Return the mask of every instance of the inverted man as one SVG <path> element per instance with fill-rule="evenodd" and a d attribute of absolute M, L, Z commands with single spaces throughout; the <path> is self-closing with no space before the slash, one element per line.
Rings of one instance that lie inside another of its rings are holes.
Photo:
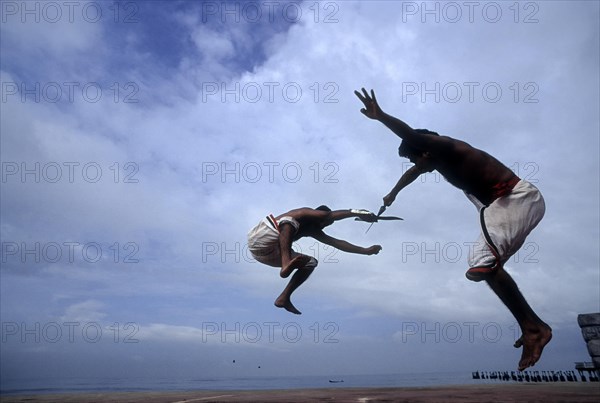
<path fill-rule="evenodd" d="M 538 189 L 528 182 L 519 178 L 508 168 L 489 154 L 462 141 L 423 129 L 413 129 L 402 121 L 382 111 L 372 89 L 370 96 L 363 87 L 362 92 L 354 91 L 365 107 L 360 111 L 367 117 L 381 122 L 402 139 L 399 151 L 400 156 L 408 158 L 415 165 L 404 173 L 389 194 L 383 198 L 384 205 L 390 206 L 400 191 L 422 174 L 436 170 L 453 185 L 463 190 L 480 211 L 481 234 L 474 252 L 469 258 L 470 267 L 466 273 L 468 280 L 486 282 L 511 312 L 519 324 L 522 334 L 515 344 L 516 348 L 523 347 L 522 355 L 518 366 L 519 370 L 532 366 L 538 361 L 545 346 L 552 338 L 552 329 L 539 318 L 526 301 L 513 279 L 502 266 L 523 244 L 526 237 L 542 218 L 545 211 L 544 199 Z"/>
<path fill-rule="evenodd" d="M 315 209 L 305 207 L 289 211 L 276 217 L 270 215 L 260 221 L 248 234 L 248 249 L 257 261 L 270 266 L 281 268 L 280 277 L 287 278 L 296 269 L 296 271 L 283 291 L 275 301 L 275 306 L 285 309 L 290 312 L 297 314 L 302 314 L 291 302 L 291 295 L 301 284 L 305 282 L 318 264 L 317 260 L 313 257 L 293 251 L 292 246 L 293 242 L 303 237 L 310 237 L 345 252 L 369 255 L 377 254 L 382 249 L 380 245 L 375 245 L 365 248 L 354 245 L 344 240 L 337 239 L 324 233 L 323 229 L 336 221 L 352 217 L 359 217 L 366 221 L 377 219 L 374 214 L 361 210 L 340 210 L 332 211 L 326 206 L 321 206 Z"/>

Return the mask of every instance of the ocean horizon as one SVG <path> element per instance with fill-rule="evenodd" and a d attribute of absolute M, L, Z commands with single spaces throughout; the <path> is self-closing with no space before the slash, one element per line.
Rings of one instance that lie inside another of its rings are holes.
<path fill-rule="evenodd" d="M 82 392 L 124 392 L 201 390 L 258 390 L 293 389 L 335 387 L 383 387 L 438 386 L 454 384 L 470 384 L 482 381 L 473 380 L 471 372 L 436 372 L 413 374 L 406 373 L 396 374 L 330 375 L 268 376 L 228 377 L 224 376 L 200 378 L 127 378 L 117 377 L 95 378 L 57 378 L 17 379 L 3 378 L 0 387 L 0 394 L 4 395 L 25 394 L 38 394 Z"/>
<path fill-rule="evenodd" d="M 164 378 L 130 378 L 116 377 L 94 378 L 48 378 L 14 379 L 3 377 L 0 387 L 0 395 L 27 395 L 63 393 L 173 391 L 216 390 L 269 390 L 288 389 L 333 388 L 406 387 L 423 387 L 496 383 L 503 381 L 492 379 L 473 379 L 472 372 L 462 371 L 460 372 L 398 373 L 393 374 L 335 375 L 268 376 L 229 377 L 183 378 L 178 377 Z"/>

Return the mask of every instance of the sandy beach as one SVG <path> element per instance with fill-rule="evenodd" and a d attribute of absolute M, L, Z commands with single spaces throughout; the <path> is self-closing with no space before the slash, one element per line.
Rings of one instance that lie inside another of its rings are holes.
<path fill-rule="evenodd" d="M 336 388 L 248 391 L 195 391 L 107 393 L 1 396 L 0 401 L 7 403 L 20 402 L 76 402 L 80 403 L 103 402 L 140 402 L 163 403 L 206 402 L 297 402 L 320 401 L 353 402 L 375 402 L 379 401 L 410 402 L 557 402 L 600 402 L 600 383 L 556 383 L 554 384 L 527 384 L 479 385 L 433 387 L 383 388 Z"/>

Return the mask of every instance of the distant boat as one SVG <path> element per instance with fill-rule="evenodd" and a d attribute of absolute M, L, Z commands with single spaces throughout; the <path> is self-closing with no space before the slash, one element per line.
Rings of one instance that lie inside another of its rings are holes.
<path fill-rule="evenodd" d="M 342 383 L 345 381 L 343 380 L 331 380 L 330 378 L 329 383 Z"/>

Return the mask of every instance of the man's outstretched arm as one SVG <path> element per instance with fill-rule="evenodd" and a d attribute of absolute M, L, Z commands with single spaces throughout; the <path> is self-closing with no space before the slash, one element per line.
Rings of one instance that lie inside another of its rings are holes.
<path fill-rule="evenodd" d="M 330 236 L 321 231 L 319 231 L 311 235 L 319 241 L 345 252 L 359 254 L 370 255 L 377 254 L 381 251 L 382 247 L 379 245 L 373 245 L 366 248 L 358 246 L 344 240 L 341 240 Z"/>
<path fill-rule="evenodd" d="M 291 216 L 298 220 L 305 220 L 306 222 L 319 223 L 331 222 L 353 217 L 359 217 L 364 221 L 370 222 L 371 221 L 376 221 L 377 218 L 375 214 L 366 210 L 346 209 L 341 210 L 327 211 L 309 208 L 299 208 L 283 214 L 278 217 Z"/>
<path fill-rule="evenodd" d="M 371 218 L 371 220 L 376 221 L 376 217 L 374 213 L 368 213 L 364 210 L 350 209 L 345 210 L 337 210 L 329 212 L 329 217 L 332 221 L 336 221 L 348 218 L 355 217 L 359 217 L 363 220 L 369 222 Z"/>
<path fill-rule="evenodd" d="M 388 207 L 393 203 L 398 193 L 404 188 L 416 180 L 424 171 L 417 165 L 415 165 L 410 168 L 403 174 L 389 194 L 383 198 L 383 204 Z"/>
<path fill-rule="evenodd" d="M 416 132 L 407 124 L 401 120 L 390 115 L 384 112 L 383 111 L 378 104 L 373 90 L 371 90 L 370 96 L 364 88 L 362 89 L 362 95 L 359 91 L 354 91 L 355 95 L 362 101 L 365 107 L 361 109 L 361 112 L 370 119 L 378 120 L 382 123 L 398 136 L 409 143 L 418 148 L 426 150 L 431 148 L 436 139 L 431 136 L 422 135 Z"/>

